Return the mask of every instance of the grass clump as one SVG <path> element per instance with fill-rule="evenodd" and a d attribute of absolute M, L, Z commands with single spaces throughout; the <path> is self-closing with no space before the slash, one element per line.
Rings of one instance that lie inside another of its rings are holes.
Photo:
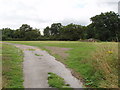
<path fill-rule="evenodd" d="M 30 51 L 35 51 L 35 49 L 27 49 Z"/>
<path fill-rule="evenodd" d="M 48 83 L 50 87 L 59 88 L 69 88 L 70 85 L 69 84 L 65 84 L 64 79 L 57 75 L 53 73 L 49 72 L 48 75 Z"/>
<path fill-rule="evenodd" d="M 23 56 L 22 51 L 15 47 L 11 45 L 3 44 L 2 51 L 2 76 L 3 80 L 2 84 L 3 83 L 2 87 L 5 88 L 23 88 L 23 72 L 22 68 Z"/>
<path fill-rule="evenodd" d="M 44 55 L 34 54 L 37 56 L 42 56 Z"/>

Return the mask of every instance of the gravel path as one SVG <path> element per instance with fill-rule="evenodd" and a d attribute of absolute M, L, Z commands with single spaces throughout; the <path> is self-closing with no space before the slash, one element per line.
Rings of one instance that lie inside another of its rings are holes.
<path fill-rule="evenodd" d="M 55 73 L 61 77 L 64 78 L 65 82 L 69 84 L 73 88 L 82 88 L 82 83 L 73 76 L 72 76 L 71 72 L 67 67 L 66 69 L 65 65 L 58 61 L 52 56 L 45 51 L 42 50 L 36 47 L 32 46 L 23 45 L 17 44 L 11 44 L 14 45 L 19 48 L 23 50 L 24 56 L 23 68 L 24 78 L 24 87 L 27 88 L 49 88 L 49 86 L 47 82 L 48 74 L 48 72 L 52 72 Z"/>

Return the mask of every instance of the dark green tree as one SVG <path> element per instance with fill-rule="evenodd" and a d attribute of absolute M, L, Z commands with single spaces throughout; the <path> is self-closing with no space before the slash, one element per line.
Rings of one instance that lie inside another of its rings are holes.
<path fill-rule="evenodd" d="M 53 23 L 51 26 L 50 31 L 51 29 L 51 35 L 59 35 L 60 29 L 62 28 L 62 24 L 60 23 Z"/>
<path fill-rule="evenodd" d="M 118 25 L 120 22 L 120 20 L 119 15 L 111 11 L 110 12 L 102 13 L 99 15 L 97 15 L 91 18 L 92 24 L 91 25 L 93 30 L 91 30 L 95 33 L 94 37 L 97 39 L 99 39 L 103 41 L 118 41 L 119 35 L 119 30 L 120 26 Z M 91 29 L 90 27 L 89 31 Z"/>
<path fill-rule="evenodd" d="M 51 36 L 52 39 L 56 39 L 57 40 L 58 39 L 60 35 L 60 31 L 62 27 L 62 24 L 60 23 L 53 23 L 51 26 L 50 30 Z"/>
<path fill-rule="evenodd" d="M 25 36 L 24 39 L 29 41 L 30 40 L 39 40 L 37 39 L 41 36 L 40 31 L 39 29 L 33 29 L 33 30 L 25 32 Z"/>
<path fill-rule="evenodd" d="M 83 26 L 74 24 L 70 24 L 68 25 L 63 27 L 61 31 L 60 32 L 60 39 L 65 40 L 77 40 L 85 38 L 84 37 L 84 31 Z"/>
<path fill-rule="evenodd" d="M 24 24 L 18 29 L 20 30 L 18 30 L 20 34 L 20 38 L 25 38 L 25 33 L 31 31 L 32 31 L 33 28 L 29 26 L 31 25 Z"/>
<path fill-rule="evenodd" d="M 12 39 L 14 36 L 14 30 L 13 30 L 9 28 L 3 28 L 2 31 L 2 40 L 12 40 Z"/>
<path fill-rule="evenodd" d="M 89 24 L 86 28 L 86 32 L 87 36 L 86 34 L 86 39 L 93 38 L 95 38 L 95 32 L 93 24 Z M 96 34 L 97 36 L 97 33 Z"/>
<path fill-rule="evenodd" d="M 49 37 L 51 34 L 49 26 L 47 26 L 44 30 L 43 32 L 45 37 Z"/>

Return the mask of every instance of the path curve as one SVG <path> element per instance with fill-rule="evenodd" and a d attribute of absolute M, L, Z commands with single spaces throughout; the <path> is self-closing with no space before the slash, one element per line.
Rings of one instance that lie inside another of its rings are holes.
<path fill-rule="evenodd" d="M 64 78 L 65 82 L 69 84 L 73 88 L 82 88 L 82 83 L 77 79 L 73 76 L 72 76 L 71 72 L 67 67 L 66 69 L 65 65 L 60 62 L 56 60 L 55 59 L 54 57 L 49 54 L 48 53 L 48 52 L 42 50 L 36 47 L 32 46 L 23 45 L 17 44 L 11 44 L 14 45 L 22 50 L 23 50 L 24 56 L 23 68 L 24 80 L 24 88 L 49 88 L 49 86 L 47 80 L 48 76 L 48 72 L 52 72 L 55 73 L 61 77 Z M 37 54 L 41 56 L 37 56 L 34 54 Z"/>

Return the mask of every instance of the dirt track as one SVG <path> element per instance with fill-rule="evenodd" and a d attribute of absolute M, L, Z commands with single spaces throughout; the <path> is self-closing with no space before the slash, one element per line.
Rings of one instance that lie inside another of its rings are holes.
<path fill-rule="evenodd" d="M 42 50 L 36 47 L 24 45 L 15 44 L 11 44 L 14 45 L 19 48 L 23 50 L 24 56 L 23 68 L 24 78 L 24 87 L 27 88 L 49 88 L 49 86 L 47 82 L 48 74 L 48 72 L 52 72 L 55 73 L 63 78 L 64 78 L 65 82 L 69 84 L 73 88 L 82 88 L 82 85 L 80 81 L 78 80 L 73 76 L 72 75 L 69 69 L 64 66 L 66 65 L 64 65 L 58 61 L 52 56 L 45 51 Z"/>

